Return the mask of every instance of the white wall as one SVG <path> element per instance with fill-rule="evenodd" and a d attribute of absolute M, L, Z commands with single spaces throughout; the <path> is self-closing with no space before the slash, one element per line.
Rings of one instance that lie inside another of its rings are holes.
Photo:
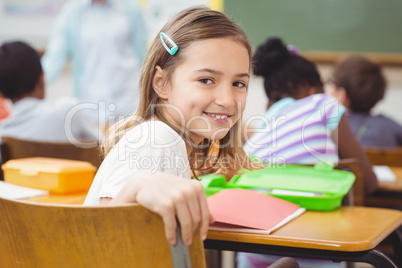
<path fill-rule="evenodd" d="M 51 15 L 12 15 L 4 13 L 4 0 L 0 0 L 0 43 L 3 43 L 5 41 L 15 39 L 26 41 L 38 49 L 44 49 L 46 45 L 55 17 Z"/>
<path fill-rule="evenodd" d="M 29 43 L 38 49 L 45 49 L 54 21 L 55 16 L 37 16 L 5 15 L 3 11 L 4 0 L 0 0 L 0 43 L 7 40 L 16 39 L 23 40 Z M 375 108 L 375 112 L 379 112 L 384 113 L 392 117 L 402 124 L 402 66 L 397 67 L 385 67 L 384 70 L 389 84 L 387 93 L 384 100 L 379 103 Z M 245 119 L 256 114 L 260 115 L 264 114 L 267 101 L 260 78 L 253 78 L 250 83 L 248 101 L 244 115 Z M 56 98 L 62 96 L 70 96 L 72 93 L 72 82 L 70 76 L 70 69 L 68 66 L 62 76 L 52 84 L 48 85 L 47 94 L 47 98 Z M 319 69 L 324 78 L 329 76 L 332 69 L 332 65 L 328 65 L 320 64 Z"/>

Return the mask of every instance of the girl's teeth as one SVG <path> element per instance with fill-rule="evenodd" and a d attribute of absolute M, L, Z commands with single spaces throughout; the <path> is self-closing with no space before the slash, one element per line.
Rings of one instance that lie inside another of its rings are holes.
<path fill-rule="evenodd" d="M 209 114 L 209 115 L 218 119 L 224 119 L 228 117 L 227 115 L 223 115 Z"/>

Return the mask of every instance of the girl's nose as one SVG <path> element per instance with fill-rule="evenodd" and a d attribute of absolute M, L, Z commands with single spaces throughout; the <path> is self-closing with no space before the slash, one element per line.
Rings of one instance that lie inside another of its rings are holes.
<path fill-rule="evenodd" d="M 215 95 L 215 102 L 219 105 L 226 108 L 234 106 L 235 103 L 233 91 L 231 86 L 226 86 L 226 85 L 218 88 Z"/>

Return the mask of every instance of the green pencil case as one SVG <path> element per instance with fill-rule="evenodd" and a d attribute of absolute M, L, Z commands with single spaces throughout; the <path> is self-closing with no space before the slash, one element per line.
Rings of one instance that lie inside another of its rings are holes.
<path fill-rule="evenodd" d="M 346 171 L 334 170 L 332 166 L 321 162 L 313 167 L 294 165 L 270 166 L 264 169 L 251 171 L 246 171 L 241 175 L 234 177 L 227 183 L 224 175 L 207 175 L 201 176 L 201 182 L 203 185 L 207 196 L 212 195 L 224 189 L 233 188 L 253 189 L 300 205 L 308 210 L 329 211 L 340 207 L 344 196 L 348 193 L 355 180 L 354 174 Z"/>

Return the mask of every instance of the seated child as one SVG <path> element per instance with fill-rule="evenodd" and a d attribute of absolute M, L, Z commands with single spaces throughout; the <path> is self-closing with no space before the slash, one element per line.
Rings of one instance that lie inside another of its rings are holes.
<path fill-rule="evenodd" d="M 13 104 L 11 115 L 0 123 L 0 137 L 6 136 L 37 141 L 60 142 L 72 142 L 79 146 L 96 146 L 96 143 L 99 139 L 99 132 L 96 126 L 92 125 L 85 116 L 79 109 L 73 109 L 77 102 L 73 99 L 67 98 L 63 98 L 55 100 L 44 100 L 45 96 L 45 91 L 44 74 L 41 66 L 40 59 L 36 51 L 26 43 L 16 41 L 2 44 L 0 48 L 0 92 L 5 98 L 10 99 Z"/>
<path fill-rule="evenodd" d="M 265 91 L 269 100 L 268 107 L 265 118 L 257 130 L 244 145 L 245 151 L 267 163 L 315 164 L 321 161 L 335 163 L 340 159 L 349 158 L 356 158 L 360 160 L 366 181 L 365 186 L 366 193 L 371 193 L 376 189 L 377 183 L 375 175 L 372 171 L 371 166 L 350 129 L 346 116 L 344 114 L 346 108 L 333 97 L 323 94 L 323 85 L 318 72 L 314 64 L 300 56 L 290 52 L 279 38 L 269 38 L 264 44 L 259 47 L 254 55 L 254 74 L 263 76 Z"/>
<path fill-rule="evenodd" d="M 5 119 L 10 115 L 10 112 L 8 108 L 4 98 L 0 97 L 0 122 Z"/>
<path fill-rule="evenodd" d="M 380 65 L 376 64 L 361 56 L 353 56 L 338 64 L 335 68 L 330 83 L 326 88 L 327 93 L 337 98 L 348 110 L 347 116 L 351 126 L 352 131 L 363 146 L 372 147 L 395 147 L 402 146 L 402 126 L 390 118 L 380 114 L 375 116 L 372 112 L 373 107 L 384 97 L 386 86 L 386 81 L 381 71 Z"/>
<path fill-rule="evenodd" d="M 203 190 L 200 181 L 190 179 L 200 172 L 218 173 L 230 178 L 244 168 L 249 170 L 255 165 L 242 149 L 241 136 L 241 117 L 245 107 L 252 63 L 252 48 L 243 30 L 223 13 L 203 7 L 192 7 L 182 11 L 170 19 L 154 39 L 146 56 L 140 80 L 141 97 L 139 107 L 136 113 L 110 127 L 102 145 L 106 156 L 97 172 L 84 204 L 92 206 L 104 206 L 129 202 L 139 202 L 162 216 L 166 229 L 167 238 L 172 244 L 172 226 L 176 226 L 176 217 L 181 226 L 184 244 L 191 244 L 191 235 L 186 235 L 185 230 L 191 234 L 199 225 L 201 238 L 205 239 L 210 217 Z M 151 174 L 160 172 L 172 178 L 172 182 L 154 183 L 146 194 L 138 194 L 138 187 L 149 183 L 148 177 L 135 181 L 140 172 Z M 187 189 L 180 192 L 175 184 Z M 198 188 L 190 189 L 190 185 Z"/>
<path fill-rule="evenodd" d="M 315 65 L 301 56 L 289 51 L 280 38 L 269 38 L 265 43 L 258 47 L 254 55 L 254 74 L 264 78 L 264 89 L 269 100 L 266 114 L 260 125 L 252 136 L 247 141 L 244 147 L 245 152 L 265 162 L 276 165 L 291 164 L 313 164 L 321 162 L 335 163 L 344 158 L 355 158 L 360 160 L 363 172 L 365 193 L 371 193 L 377 189 L 377 179 L 368 160 L 350 129 L 347 119 L 344 114 L 346 108 L 333 97 L 323 94 L 323 84 Z M 238 267 L 267 267 L 280 257 L 258 254 L 238 253 Z M 315 260 L 305 260 L 297 259 L 301 267 L 339 267 L 339 264 Z"/>

